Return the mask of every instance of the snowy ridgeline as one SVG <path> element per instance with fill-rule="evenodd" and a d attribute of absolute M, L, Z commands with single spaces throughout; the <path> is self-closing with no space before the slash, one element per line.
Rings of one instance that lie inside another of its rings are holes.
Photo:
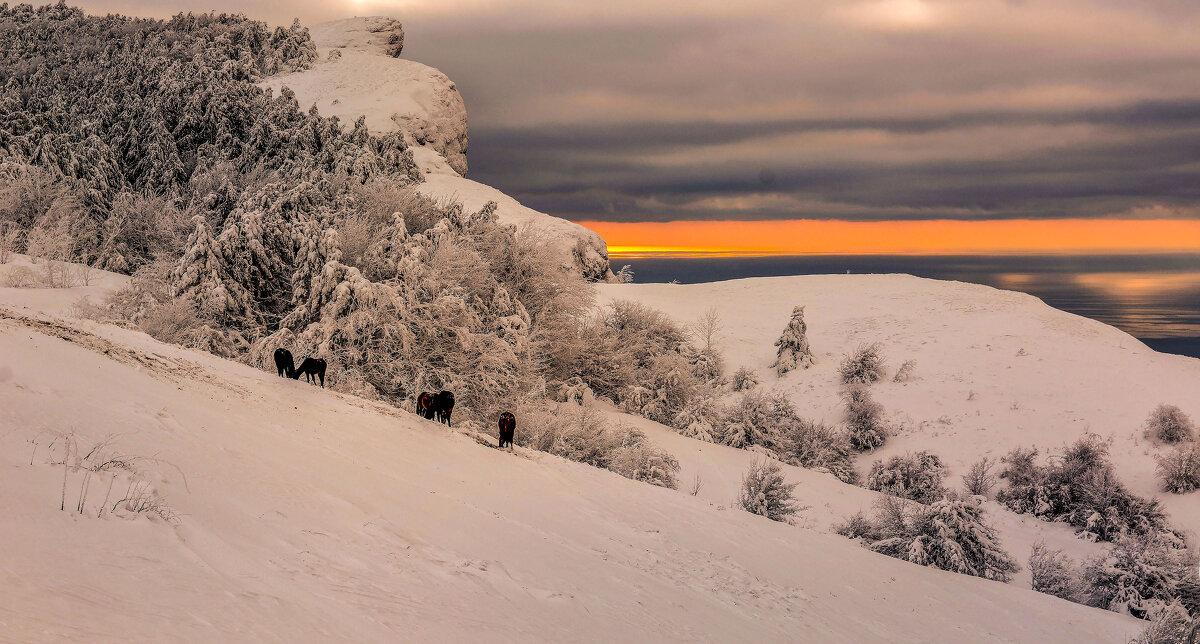
<path fill-rule="evenodd" d="M 822 534 L 828 523 L 871 504 L 876 494 L 814 471 L 784 465 L 779 472 L 797 488 L 798 526 L 775 522 L 731 507 L 753 453 L 686 438 L 661 425 L 600 406 L 597 413 L 641 429 L 648 440 L 679 458 L 681 491 L 652 486 L 520 447 L 511 455 L 392 407 L 276 377 L 273 372 L 164 344 L 135 331 L 43 313 L 70 310 L 79 295 L 122 285 L 122 277 L 99 273 L 75 288 L 0 288 L 0 506 L 8 518 L 0 529 L 9 582 L 0 587 L 0 622 L 14 639 L 173 639 L 191 641 L 235 638 L 478 641 L 629 641 L 1124 642 L 1142 627 L 1138 620 L 1073 604 L 1011 584 L 947 573 L 875 554 L 838 535 Z M 818 297 L 806 309 L 816 362 L 802 377 L 823 366 L 830 344 Z M 913 300 L 939 296 L 937 283 L 924 283 L 908 292 Z M 43 265 L 19 261 L 0 268 L 5 277 L 21 266 L 39 275 Z M 738 336 L 728 326 L 712 337 L 718 347 Z M 765 371 L 775 352 L 768 339 L 763 363 L 747 362 Z M 518 413 L 518 443 L 532 422 Z M 1074 538 L 1047 528 L 1050 541 Z M 613 292 L 637 297 L 636 286 Z M 1002 532 L 1021 528 L 1003 520 Z"/>
<path fill-rule="evenodd" d="M 425 178 L 420 189 L 431 197 L 459 200 L 467 209 L 477 210 L 491 200 L 498 204 L 497 214 L 502 223 L 528 227 L 546 240 L 560 263 L 594 281 L 611 279 L 606 243 L 599 235 L 577 224 L 529 209 L 495 188 L 466 179 L 468 139 L 467 111 L 455 84 L 437 69 L 400 57 L 403 41 L 401 25 L 391 18 L 361 17 L 320 24 L 309 29 L 318 53 L 317 60 L 309 69 L 276 75 L 259 83 L 277 92 L 287 86 L 304 108 L 314 104 L 323 116 L 336 116 L 349 124 L 362 117 L 368 130 L 377 134 L 401 133 L 413 149 L 414 157 Z"/>

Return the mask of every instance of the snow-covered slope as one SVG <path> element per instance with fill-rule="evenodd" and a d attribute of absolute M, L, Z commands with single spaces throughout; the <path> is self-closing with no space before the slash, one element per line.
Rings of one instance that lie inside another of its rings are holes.
<path fill-rule="evenodd" d="M 843 356 L 860 345 L 879 342 L 889 367 L 888 378 L 872 387 L 899 432 L 888 445 L 858 462 L 864 473 L 873 460 L 920 449 L 932 450 L 949 464 L 954 482 L 980 456 L 1000 457 L 1016 446 L 1038 446 L 1044 454 L 1058 450 L 1088 431 L 1112 440 L 1112 458 L 1121 477 L 1135 493 L 1161 498 L 1179 527 L 1200 532 L 1200 492 L 1184 496 L 1161 493 L 1154 472 L 1156 448 L 1142 437 L 1143 423 L 1157 403 L 1176 404 L 1194 418 L 1200 418 L 1200 360 L 1155 352 L 1127 334 L 1102 323 L 1054 309 L 1032 296 L 970 284 L 922 279 L 904 275 L 829 275 L 746 279 L 695 285 L 661 284 L 600 285 L 601 299 L 634 299 L 660 309 L 683 323 L 695 321 L 708 307 L 718 307 L 725 324 L 717 339 L 731 371 L 742 365 L 758 371 L 763 387 L 786 391 L 803 415 L 833 423 L 839 422 L 842 404 L 836 370 Z M 809 339 L 818 362 L 812 367 L 777 378 L 772 368 L 777 340 L 796 305 L 804 305 Z M 915 360 L 915 379 L 901 384 L 890 381 L 897 368 L 906 360 Z"/>
<path fill-rule="evenodd" d="M 629 481 L 610 473 L 523 450 L 508 455 L 409 414 L 200 353 L 166 346 L 136 332 L 45 315 L 41 309 L 64 310 L 77 294 L 59 291 L 31 293 L 0 288 L 0 529 L 0 630 L 12 640 L 355 641 L 696 641 L 911 642 L 1124 642 L 1140 625 L 1116 614 L 1089 609 L 1008 585 L 923 568 L 870 553 L 839 537 L 773 522 L 678 492 Z M 83 515 L 73 511 L 85 476 L 61 466 L 64 444 L 54 433 L 72 433 L 82 451 L 111 434 L 109 453 L 136 457 L 137 478 L 179 518 L 173 523 L 107 509 L 130 490 L 125 470 L 108 470 L 88 483 Z M 111 472 L 120 476 L 105 504 Z"/>
<path fill-rule="evenodd" d="M 467 113 L 457 87 L 441 72 L 429 66 L 388 55 L 404 39 L 400 23 L 390 18 L 364 17 L 319 24 L 310 29 L 320 59 L 310 70 L 273 76 L 261 84 L 276 91 L 285 86 L 293 91 L 302 107 L 315 104 L 323 115 L 336 116 L 349 123 L 363 116 L 369 130 L 376 133 L 403 132 L 426 179 L 420 190 L 433 197 L 460 199 L 467 208 L 477 209 L 488 201 L 497 201 L 500 221 L 525 227 L 551 241 L 563 267 L 580 272 L 591 281 L 611 278 L 605 241 L 597 234 L 577 224 L 527 208 L 495 188 L 466 179 L 468 138 Z"/>

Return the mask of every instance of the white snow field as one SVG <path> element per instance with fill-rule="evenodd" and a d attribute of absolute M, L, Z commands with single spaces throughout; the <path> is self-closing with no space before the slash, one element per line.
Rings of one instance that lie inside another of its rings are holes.
<path fill-rule="evenodd" d="M 770 521 L 729 507 L 742 463 L 720 466 L 729 450 L 704 475 L 710 490 L 697 497 L 624 479 L 612 473 L 521 449 L 506 454 L 415 415 L 193 351 L 165 345 L 137 332 L 54 315 L 69 308 L 80 292 L 0 288 L 0 621 L 0 638 L 16 641 L 473 641 L 1124 642 L 1143 625 L 1132 618 L 1079 606 L 1019 587 L 925 568 L 877 555 L 841 537 Z M 114 437 L 101 458 L 136 457 L 134 475 L 117 468 L 90 477 L 81 515 L 76 509 L 87 475 L 62 466 L 64 441 L 54 433 L 72 433 L 81 457 L 95 442 Z M 799 281 L 840 300 L 866 330 L 898 319 L 872 320 L 870 279 L 838 277 Z M 989 298 L 957 299 L 964 287 L 886 275 L 878 283 L 907 286 L 895 306 L 940 299 L 945 308 L 984 308 Z M 685 287 L 620 287 L 607 293 L 648 296 L 663 288 L 665 307 L 677 307 Z M 832 347 L 835 333 L 820 330 L 827 318 L 813 297 L 811 337 L 819 351 Z M 119 500 L 139 492 L 173 521 L 131 511 Z M 969 369 L 949 354 L 943 365 L 925 364 L 921 386 L 933 389 L 941 370 Z M 969 336 L 950 314 L 943 317 L 947 337 Z M 1038 360 L 1038 323 L 1031 323 L 1030 360 Z M 745 310 L 744 327 L 771 326 Z M 752 362 L 765 353 L 732 341 Z M 678 447 L 716 448 L 676 436 Z M 993 291 L 996 308 L 1014 296 Z M 1048 353 L 1040 355 L 1046 368 L 1057 364 Z"/>
<path fill-rule="evenodd" d="M 1177 526 L 1193 533 L 1200 531 L 1200 493 L 1178 495 L 1161 492 L 1154 470 L 1157 447 L 1142 437 L 1145 419 L 1159 402 L 1177 405 L 1194 419 L 1200 419 L 1200 359 L 1155 352 L 1133 337 L 1111 326 L 1052 308 L 1033 296 L 965 283 L 923 279 L 905 275 L 818 275 L 745 279 L 703 284 L 599 284 L 600 300 L 633 299 L 662 310 L 681 323 L 695 322 L 708 307 L 717 306 L 724 325 L 716 340 L 730 371 L 742 366 L 758 371 L 762 388 L 786 392 L 802 416 L 837 424 L 841 419 L 842 401 L 837 369 L 844 355 L 863 345 L 879 342 L 888 365 L 888 375 L 871 389 L 897 432 L 883 448 L 859 458 L 858 469 L 865 474 L 874 460 L 923 449 L 939 454 L 951 470 L 950 484 L 957 488 L 969 465 L 984 455 L 998 458 L 1017 446 L 1037 446 L 1043 455 L 1057 452 L 1089 431 L 1111 440 L 1111 458 L 1121 478 L 1136 494 L 1160 498 Z M 796 305 L 804 306 L 809 338 L 816 365 L 777 377 L 773 368 L 776 341 Z M 1013 555 L 1024 562 L 1029 547 L 1003 527 L 1017 515 L 1004 516 L 996 504 L 988 516 L 999 522 Z M 891 381 L 896 371 L 906 360 L 915 360 L 914 379 L 901 383 Z M 1087 543 L 1076 539 L 1078 555 L 1092 550 Z M 1060 525 L 1048 527 L 1050 534 L 1069 530 Z"/>
<path fill-rule="evenodd" d="M 561 265 L 596 281 L 611 278 L 605 241 L 593 231 L 575 223 L 530 209 L 495 188 L 466 179 L 468 135 L 467 116 L 463 101 L 454 83 L 438 70 L 414 61 L 388 56 L 384 49 L 389 35 L 400 31 L 400 24 L 390 18 L 362 17 L 319 24 L 309 29 L 318 50 L 318 62 L 309 70 L 273 76 L 260 84 L 277 93 L 285 86 L 294 92 L 302 109 L 315 104 L 322 115 L 339 117 L 347 127 L 362 116 L 369 131 L 379 134 L 402 131 L 426 179 L 419 189 L 430 197 L 460 200 L 466 210 L 477 210 L 489 201 L 496 201 L 498 219 L 507 224 L 525 226 L 551 242 Z"/>

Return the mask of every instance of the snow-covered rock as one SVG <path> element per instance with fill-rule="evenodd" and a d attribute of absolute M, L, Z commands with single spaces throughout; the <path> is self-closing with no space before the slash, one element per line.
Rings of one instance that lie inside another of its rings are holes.
<path fill-rule="evenodd" d="M 467 171 L 468 126 L 466 109 L 455 84 L 437 69 L 409 60 L 397 58 L 404 38 L 400 23 L 390 18 L 370 17 L 334 21 L 309 28 L 318 50 L 318 61 L 311 69 L 270 77 L 261 84 L 277 92 L 283 86 L 290 87 L 303 107 L 315 104 L 323 115 L 337 117 L 349 123 L 364 115 L 369 130 L 376 133 L 403 132 L 411 145 L 425 146 L 441 155 L 457 173 L 465 175 Z"/>
<path fill-rule="evenodd" d="M 466 179 L 468 138 L 467 116 L 463 101 L 454 83 L 437 69 L 395 56 L 404 39 L 400 24 L 391 18 L 365 17 L 322 23 L 309 29 L 318 50 L 320 60 L 311 69 L 267 78 L 262 84 L 276 92 L 285 85 L 292 90 L 303 108 L 315 104 L 323 115 L 336 116 L 348 123 L 365 116 L 368 129 L 376 133 L 403 132 L 426 179 L 421 190 L 430 196 L 459 199 L 468 210 L 477 209 L 490 200 L 498 203 L 497 215 L 504 224 L 527 225 L 551 242 L 563 267 L 578 272 L 594 282 L 611 279 L 606 242 L 601 237 L 583 226 L 527 208 L 497 189 Z"/>

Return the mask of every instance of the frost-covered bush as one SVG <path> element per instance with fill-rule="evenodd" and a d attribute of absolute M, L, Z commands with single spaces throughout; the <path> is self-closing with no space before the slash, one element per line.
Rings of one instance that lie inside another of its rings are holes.
<path fill-rule="evenodd" d="M 882 420 L 883 406 L 874 401 L 866 387 L 860 385 L 849 387 L 843 394 L 845 404 L 843 418 L 852 448 L 860 451 L 870 451 L 885 444 L 888 436 L 888 431 Z"/>
<path fill-rule="evenodd" d="M 963 484 L 964 490 L 967 494 L 988 497 L 998 481 L 997 477 L 992 473 L 996 462 L 988 457 L 983 457 L 970 466 L 967 473 L 963 477 Z"/>
<path fill-rule="evenodd" d="M 1062 456 L 1043 465 L 1036 463 L 1037 450 L 1017 448 L 1001 459 L 1002 467 L 1000 478 L 1006 480 L 1006 487 L 998 492 L 997 500 L 1017 513 L 1028 513 L 1047 521 L 1064 521 L 1071 524 L 1084 536 L 1101 541 L 1113 541 L 1125 533 L 1140 535 L 1169 531 L 1165 515 L 1158 501 L 1142 498 L 1129 493 L 1117 478 L 1108 459 L 1108 445 L 1095 435 L 1086 434 L 1065 450 Z"/>
<path fill-rule="evenodd" d="M 983 508 L 972 500 L 942 499 L 929 507 L 894 497 L 884 497 L 877 503 L 875 516 L 867 521 L 860 515 L 851 518 L 839 528 L 839 533 L 862 538 L 869 549 L 909 562 L 959 573 L 1007 582 L 1020 567 L 1002 547 L 995 531 L 985 520 Z"/>
<path fill-rule="evenodd" d="M 610 425 L 599 411 L 590 406 L 568 405 L 544 406 L 537 404 L 528 404 L 517 411 L 521 421 L 513 441 L 518 445 L 612 471 L 626 477 L 664 487 L 677 488 L 678 462 L 671 454 L 650 445 L 640 430 L 619 425 Z"/>
<path fill-rule="evenodd" d="M 1180 583 L 1194 575 L 1196 560 L 1189 555 L 1181 540 L 1173 534 L 1159 532 L 1147 534 L 1125 534 L 1116 540 L 1112 549 L 1085 562 L 1083 569 L 1085 603 L 1092 606 L 1130 614 L 1141 619 L 1152 619 L 1163 613 L 1177 598 L 1177 588 Z"/>
<path fill-rule="evenodd" d="M 907 382 L 913 379 L 916 365 L 915 360 L 906 360 L 899 368 L 893 378 L 893 381 L 899 383 Z"/>
<path fill-rule="evenodd" d="M 1032 547 L 1028 563 L 1032 578 L 1032 590 L 1082 604 L 1081 572 L 1071 559 L 1061 550 L 1049 548 L 1044 541 L 1038 541 Z"/>
<path fill-rule="evenodd" d="M 698 396 L 692 398 L 676 415 L 672 421 L 671 425 L 679 434 L 707 442 L 715 442 L 724 436 L 717 429 L 724 426 L 724 409 L 712 396 Z"/>
<path fill-rule="evenodd" d="M 1166 491 L 1181 494 L 1187 493 L 1200 488 L 1200 447 L 1193 445 L 1183 445 L 1175 447 L 1172 451 L 1156 456 L 1156 471 Z"/>
<path fill-rule="evenodd" d="M 806 325 L 804 319 L 804 306 L 796 306 L 787 325 L 779 338 L 774 342 L 777 349 L 777 357 L 773 366 L 779 376 L 798 368 L 807 368 L 813 364 L 813 355 L 806 336 Z"/>
<path fill-rule="evenodd" d="M 1136 637 L 1129 644 L 1195 644 L 1196 640 L 1189 638 L 1196 635 L 1200 625 L 1200 620 L 1193 621 L 1186 610 L 1176 603 L 1157 617 Z"/>
<path fill-rule="evenodd" d="M 1194 440 L 1195 428 L 1190 418 L 1177 407 L 1172 405 L 1161 404 L 1152 411 L 1146 422 L 1145 436 L 1153 440 L 1170 444 Z"/>
<path fill-rule="evenodd" d="M 759 385 L 759 380 L 757 372 L 746 367 L 739 367 L 730 378 L 730 385 L 734 392 L 743 392 L 754 388 Z"/>
<path fill-rule="evenodd" d="M 728 407 L 723 418 L 718 443 L 743 449 L 757 449 L 765 451 L 775 458 L 782 458 L 789 451 L 790 443 L 788 435 L 792 428 L 801 422 L 792 404 L 784 394 L 777 392 L 768 394 L 752 391 L 743 394 Z"/>
<path fill-rule="evenodd" d="M 596 398 L 590 388 L 578 377 L 572 377 L 572 378 L 558 385 L 555 390 L 554 399 L 559 402 L 567 402 L 582 405 L 589 403 Z"/>
<path fill-rule="evenodd" d="M 623 432 L 622 440 L 611 458 L 608 469 L 628 478 L 649 483 L 653 485 L 675 489 L 679 488 L 677 476 L 680 469 L 678 461 L 668 452 L 655 448 L 648 444 L 645 434 L 635 428 L 625 428 Z"/>
<path fill-rule="evenodd" d="M 754 462 L 743 476 L 738 499 L 739 505 L 746 511 L 766 517 L 775 521 L 787 522 L 802 509 L 795 500 L 793 492 L 797 484 L 787 482 L 783 474 L 781 466 L 776 462 L 767 460 Z"/>
<path fill-rule="evenodd" d="M 867 477 L 867 485 L 869 489 L 927 504 L 931 504 L 945 497 L 946 492 L 943 486 L 946 470 L 939 457 L 926 451 L 920 451 L 915 453 L 892 457 L 885 461 L 875 461 Z"/>
<path fill-rule="evenodd" d="M 850 385 L 874 383 L 882 379 L 885 374 L 885 365 L 880 353 L 883 347 L 878 343 L 861 346 L 845 357 L 839 367 L 839 375 L 842 383 Z"/>
<path fill-rule="evenodd" d="M 815 470 L 829 472 L 844 483 L 857 484 L 858 475 L 854 467 L 855 452 L 845 431 L 806 419 L 802 419 L 792 424 L 784 433 L 788 444 L 783 460 L 788 463 Z"/>
<path fill-rule="evenodd" d="M 685 357 L 677 353 L 668 353 L 654 357 L 648 366 L 640 371 L 641 384 L 631 386 L 620 393 L 621 404 L 628 410 L 644 417 L 669 426 L 697 392 L 699 383 Z"/>

